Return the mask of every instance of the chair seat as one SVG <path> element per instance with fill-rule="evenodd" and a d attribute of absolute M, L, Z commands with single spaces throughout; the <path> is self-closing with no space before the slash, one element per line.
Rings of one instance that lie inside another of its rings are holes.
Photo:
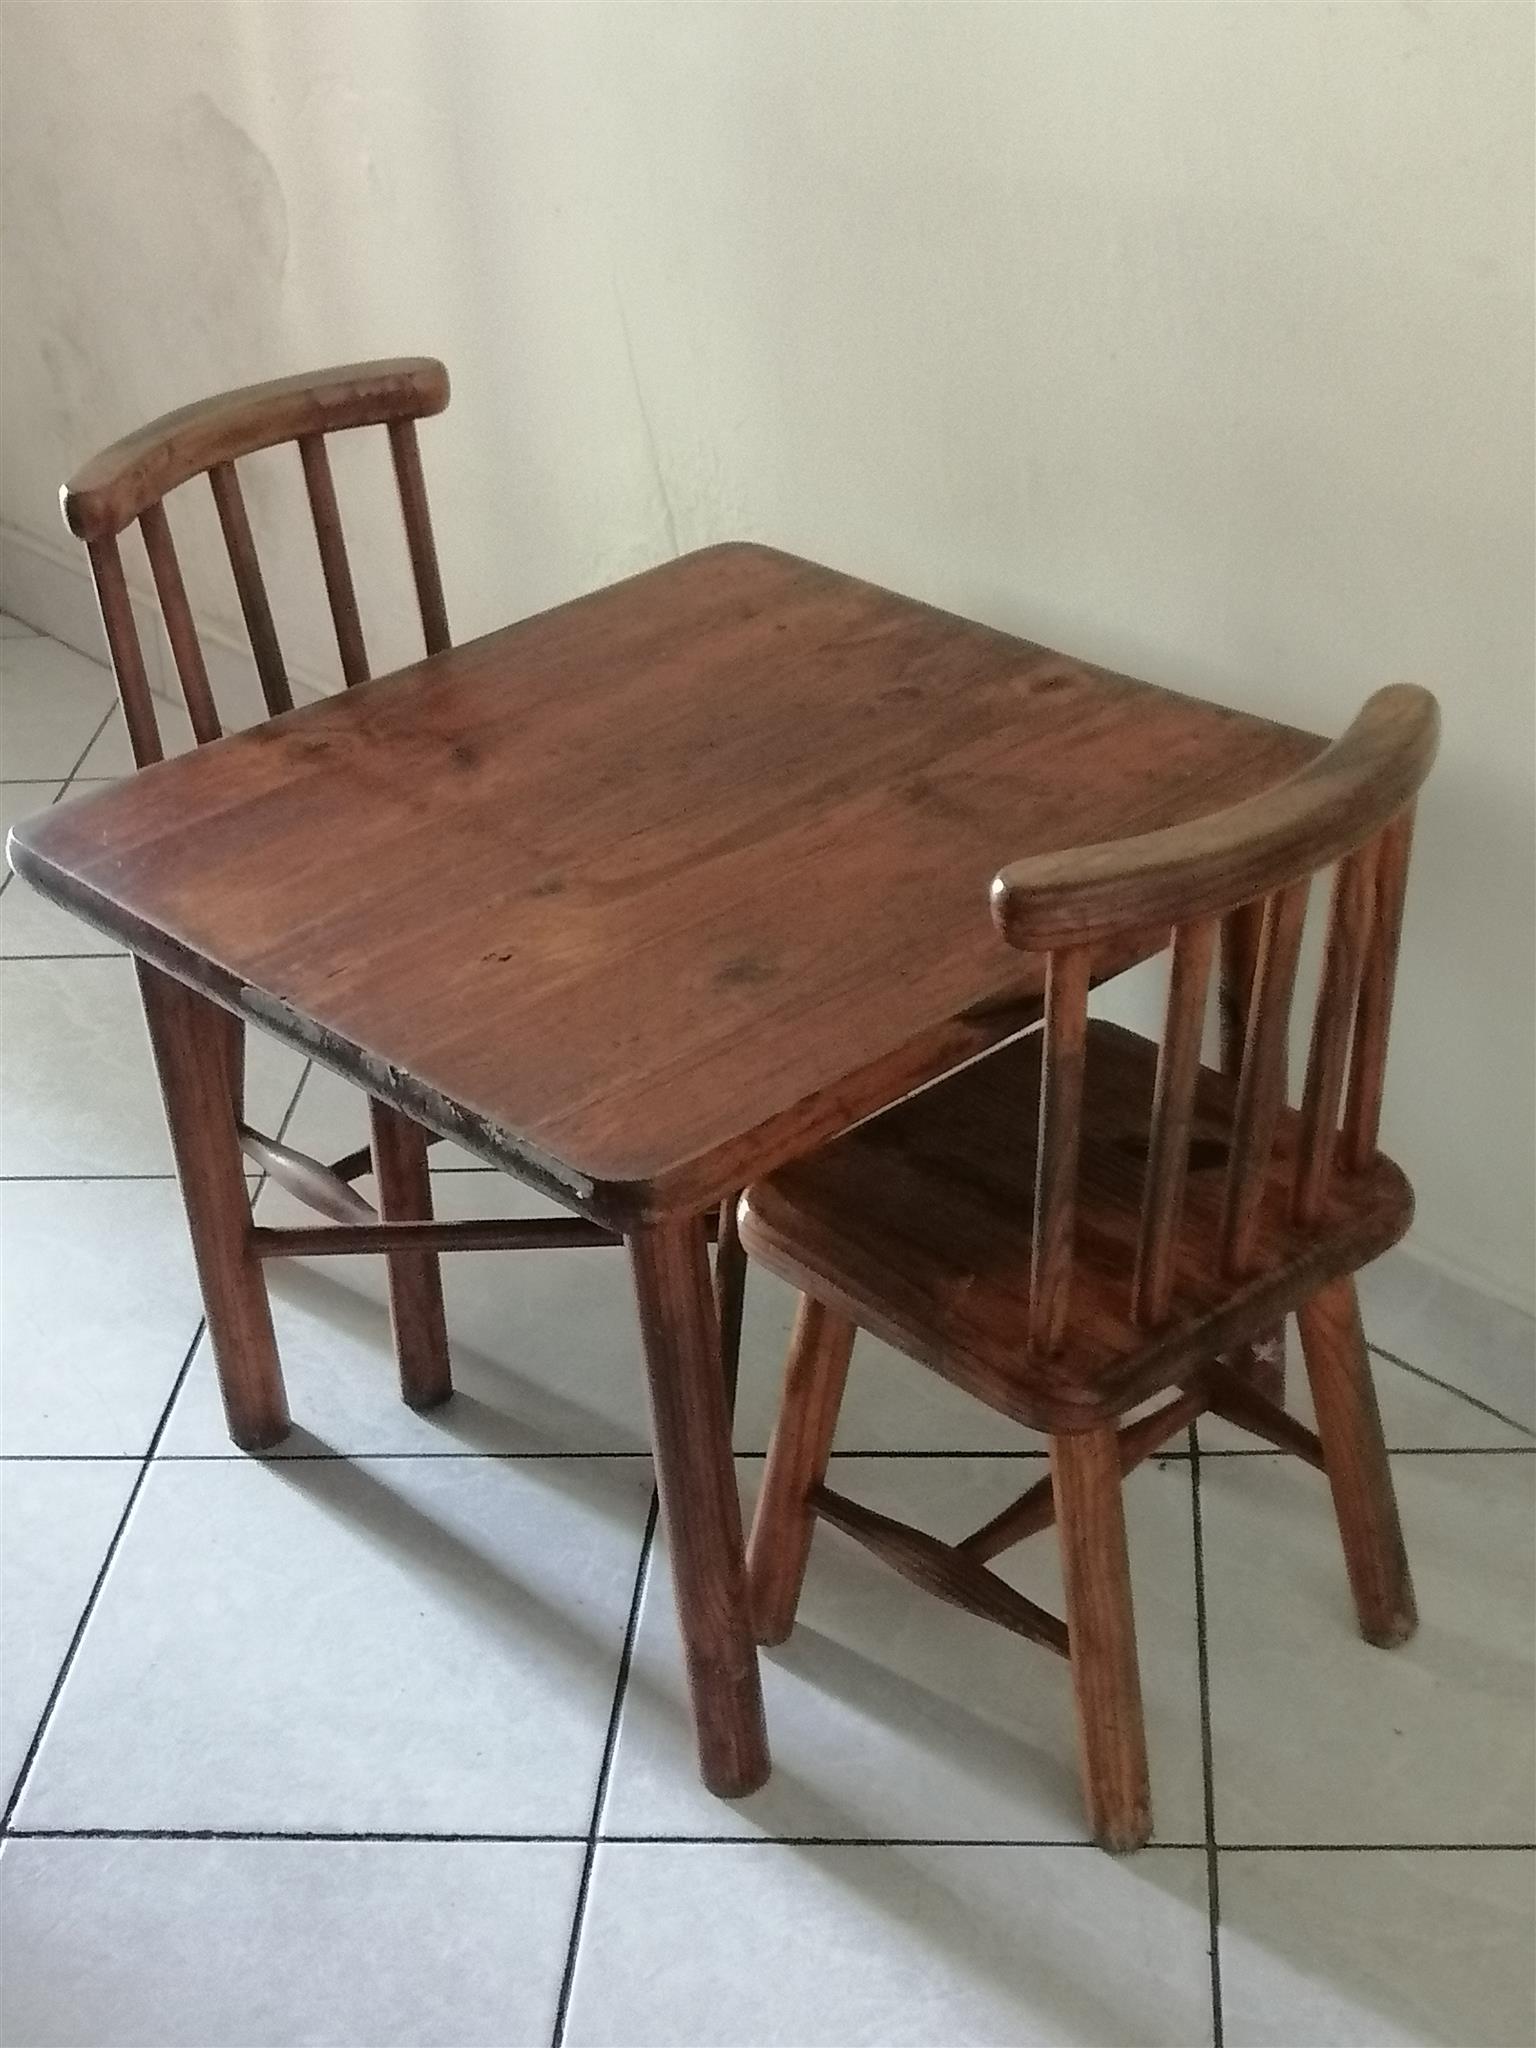
<path fill-rule="evenodd" d="M 1118 1417 L 1220 1354 L 1260 1336 L 1330 1280 L 1352 1272 L 1400 1239 L 1412 1218 L 1412 1192 L 1401 1170 L 1384 1156 L 1358 1175 L 1335 1174 L 1318 1222 L 1303 1228 L 1290 1221 L 1290 1194 L 1300 1118 L 1283 1112 L 1249 1278 L 1222 1278 L 1213 1250 L 1218 1238 L 1236 1086 L 1227 1076 L 1202 1068 L 1196 1092 L 1186 1197 L 1176 1246 L 1173 1306 L 1167 1322 L 1150 1332 L 1131 1319 L 1132 1283 L 1157 1067 L 1157 1044 L 1115 1025 L 1093 1021 L 1088 1029 L 1072 1293 L 1064 1343 L 1053 1357 L 1025 1355 L 1042 1045 L 1038 1033 L 981 1060 L 751 1188 L 742 1201 L 742 1233 L 750 1255 L 1003 1412 L 1032 1427 L 1062 1433 Z"/>

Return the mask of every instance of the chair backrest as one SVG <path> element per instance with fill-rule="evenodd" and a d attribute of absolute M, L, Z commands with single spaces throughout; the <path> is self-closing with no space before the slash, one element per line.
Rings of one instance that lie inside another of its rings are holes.
<path fill-rule="evenodd" d="M 1223 1271 L 1237 1280 L 1253 1271 L 1261 1203 L 1271 1176 L 1277 1125 L 1286 1097 L 1286 1058 L 1299 948 L 1311 879 L 1331 867 L 1335 872 L 1304 1086 L 1290 1200 L 1292 1221 L 1304 1227 L 1318 1222 L 1334 1175 L 1364 1173 L 1377 1157 L 1384 1070 L 1416 795 L 1437 751 L 1439 719 L 1435 698 L 1417 686 L 1397 685 L 1373 694 L 1346 733 L 1300 773 L 1254 799 L 1186 825 L 1024 860 L 1002 869 L 992 885 L 992 916 L 1011 945 L 1047 955 L 1048 969 L 1029 1327 L 1030 1349 L 1049 1354 L 1061 1345 L 1069 1301 L 1090 960 L 1094 946 L 1118 934 L 1170 928 L 1172 953 L 1167 1007 L 1159 1054 L 1132 1295 L 1135 1319 L 1151 1330 L 1168 1320 L 1209 978 L 1223 919 L 1252 905 L 1262 916 L 1233 1115 L 1218 1252 Z"/>
<path fill-rule="evenodd" d="M 86 544 L 134 758 L 139 767 L 163 758 L 163 748 L 118 543 L 118 536 L 137 519 L 193 730 L 199 745 L 220 736 L 221 727 L 163 502 L 173 489 L 201 475 L 209 481 L 267 710 L 272 715 L 292 708 L 292 696 L 235 464 L 244 456 L 285 443 L 297 443 L 344 680 L 349 687 L 369 676 L 369 666 L 326 443 L 332 432 L 379 424 L 387 427 L 427 653 L 448 647 L 449 635 L 415 427 L 416 419 L 443 411 L 449 395 L 447 372 L 435 359 L 419 358 L 360 363 L 238 389 L 164 415 L 95 456 L 65 485 L 60 498 L 67 526 Z"/>

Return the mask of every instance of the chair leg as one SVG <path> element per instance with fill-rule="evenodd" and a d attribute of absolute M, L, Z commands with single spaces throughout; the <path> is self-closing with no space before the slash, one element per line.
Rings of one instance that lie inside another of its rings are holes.
<path fill-rule="evenodd" d="M 748 1546 L 748 1572 L 755 1633 L 760 1644 L 783 1642 L 792 1628 L 802 1586 L 815 1519 L 808 1499 L 824 1479 L 856 1332 L 853 1322 L 807 1295 L 801 1298 L 787 1361 L 782 1405 L 768 1455 Z"/>
<path fill-rule="evenodd" d="M 737 1196 L 730 1196 L 721 1204 L 714 1270 L 716 1302 L 722 1361 L 728 1401 L 733 1415 L 738 1383 L 747 1260 L 739 1229 Z"/>
<path fill-rule="evenodd" d="M 1369 1365 L 1354 1280 L 1347 1277 L 1328 1284 L 1298 1312 L 1302 1347 L 1348 1573 L 1363 1637 L 1373 1644 L 1388 1648 L 1409 1640 L 1417 1625 L 1417 1612 L 1372 1373 Z"/>
<path fill-rule="evenodd" d="M 1120 1853 L 1142 1847 L 1151 1833 L 1150 1789 L 1123 1507 L 1119 1450 L 1115 1427 L 1106 1425 L 1081 1433 L 1051 1437 L 1050 1460 L 1059 1532 L 1082 1775 L 1091 1831 L 1103 1848 Z"/>
<path fill-rule="evenodd" d="M 185 1207 L 209 1334 L 231 1439 L 243 1450 L 263 1450 L 280 1442 L 289 1432 L 289 1415 L 261 1263 L 251 1250 L 251 1215 L 235 1116 L 230 1064 L 231 1037 L 219 1008 L 143 961 L 135 963 Z"/>
<path fill-rule="evenodd" d="M 453 1391 L 438 1255 L 431 1252 L 405 1251 L 386 1254 L 391 1319 L 403 1399 L 415 1410 L 428 1410 L 446 1401 Z M 391 1106 L 369 1099 L 371 1145 L 381 1218 L 390 1221 L 428 1221 L 433 1216 L 427 1133 Z"/>

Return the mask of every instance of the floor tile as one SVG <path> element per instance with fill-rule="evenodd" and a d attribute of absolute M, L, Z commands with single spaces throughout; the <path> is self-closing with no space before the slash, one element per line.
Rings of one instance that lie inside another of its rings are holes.
<path fill-rule="evenodd" d="M 24 818 L 49 808 L 63 786 L 62 777 L 37 779 L 0 780 L 0 835 L 8 834 L 12 826 Z M 0 868 L 0 880 L 9 872 Z"/>
<path fill-rule="evenodd" d="M 1373 1351 L 1371 1361 L 1387 1444 L 1393 1451 L 1505 1449 L 1536 1450 L 1536 1437 L 1449 1386 L 1432 1383 L 1417 1372 Z M 1288 1341 L 1287 1406 L 1297 1418 L 1315 1430 L 1315 1411 L 1294 1323 Z M 1214 1415 L 1203 1416 L 1198 1424 L 1200 1445 L 1204 1451 L 1263 1450 L 1260 1440 Z"/>
<path fill-rule="evenodd" d="M 0 613 L 0 639 L 22 639 L 35 637 L 35 629 L 9 614 Z"/>
<path fill-rule="evenodd" d="M 1045 1441 L 866 1332 L 859 1333 L 835 1439 L 839 1452 L 949 1451 L 996 1455 L 1039 1454 Z M 741 1377 L 737 1408 L 736 1445 L 744 1453 L 766 1450 L 781 1400 L 784 1364 L 797 1302 L 795 1290 L 759 1266 L 749 1268 L 743 1332 Z"/>
<path fill-rule="evenodd" d="M 7 1455 L 143 1455 L 198 1325 L 201 1309 L 179 1190 L 174 1180 L 17 1182 L 0 1186 L 0 1232 L 6 1253 L 0 1264 L 0 1371 L 4 1371 L 0 1443 Z"/>
<path fill-rule="evenodd" d="M 21 1825 L 524 1833 L 583 1831 L 588 1823 L 651 1486 L 645 1461 L 405 1461 L 156 1464 L 151 1471 L 54 1716 L 18 1817 Z"/>
<path fill-rule="evenodd" d="M 1226 2041 L 1234 2048 L 1490 2048 L 1527 2048 L 1536 2035 L 1536 1867 L 1528 1853 L 1485 1851 L 1469 1854 L 1378 1851 L 1361 1853 L 1223 1854 L 1220 1866 L 1222 1983 Z"/>
<path fill-rule="evenodd" d="M 1536 1433 L 1536 1319 L 1440 1274 L 1400 1249 L 1362 1271 L 1359 1282 L 1367 1338 L 1371 1343 L 1484 1400 L 1530 1432 Z"/>
<path fill-rule="evenodd" d="M 441 1261 L 456 1394 L 440 1408 L 418 1415 L 399 1399 L 387 1309 L 384 1261 L 375 1256 L 268 1262 L 275 1326 L 294 1419 L 348 1455 L 411 1451 L 648 1451 L 649 1442 L 641 1349 L 628 1265 L 621 1249 L 541 1253 L 460 1253 Z M 162 1449 L 170 1455 L 229 1451 L 211 1359 L 204 1345 L 174 1413 Z M 459 1218 L 538 1213 L 546 1206 L 503 1174 L 449 1173 L 434 1176 L 434 1202 L 440 1216 Z M 318 1221 L 284 1192 L 268 1186 L 256 1206 L 261 1223 Z M 278 1455 L 305 1446 L 296 1437 Z"/>
<path fill-rule="evenodd" d="M 78 772 L 88 778 L 119 777 L 133 773 L 136 766 L 120 707 L 115 710 L 83 759 Z M 195 736 L 183 704 L 156 694 L 154 698 L 154 711 L 164 754 L 168 757 L 187 751 L 195 744 Z"/>
<path fill-rule="evenodd" d="M 10 1462 L 0 1472 L 0 1638 L 3 1648 L 4 1682 L 0 1687 L 0 1805 L 8 1798 L 138 1472 L 136 1462 Z"/>
<path fill-rule="evenodd" d="M 132 967 L 127 959 L 19 960 L 0 962 L 0 1025 L 5 1045 L 0 1163 L 6 1176 L 170 1172 L 171 1154 Z M 303 1070 L 299 1055 L 254 1031 L 249 1035 L 248 1098 L 253 1122 L 275 1131 Z"/>
<path fill-rule="evenodd" d="M 1223 1843 L 1512 1843 L 1536 1839 L 1536 1757 L 1533 1752 L 1536 1481 L 1536 1457 L 1469 1454 L 1395 1460 L 1395 1479 L 1418 1598 L 1421 1628 L 1412 1642 L 1394 1650 L 1373 1649 L 1358 1637 L 1325 1482 L 1294 1460 L 1261 1458 L 1207 1461 L 1201 1479 L 1217 1829 Z"/>
<path fill-rule="evenodd" d="M 486 1292 L 505 1304 L 513 1326 L 497 1335 L 491 1322 L 472 1345 L 494 1360 L 535 1330 L 535 1357 L 556 1361 L 560 1384 L 599 1386 L 598 1366 L 616 1376 L 615 1395 L 591 1394 L 598 1407 L 612 1406 L 625 1435 L 614 1441 L 634 1448 L 646 1443 L 643 1400 L 634 1377 L 639 1341 L 623 1254 L 564 1254 L 548 1281 L 519 1279 L 527 1254 L 511 1267 L 492 1257 L 489 1272 L 463 1283 L 460 1315 L 472 1314 L 468 1297 Z M 865 1334 L 859 1340 L 838 1434 L 839 1447 L 853 1451 L 931 1449 L 1005 1453 L 1038 1451 L 1043 1440 L 952 1388 L 948 1383 Z M 760 1267 L 752 1267 L 748 1276 L 736 1433 L 739 1451 L 765 1450 L 776 1417 L 796 1296 L 792 1289 Z M 308 1076 L 287 1135 L 292 1143 L 317 1157 L 333 1159 L 367 1142 L 366 1113 L 358 1089 L 318 1066 Z M 503 1174 L 496 1177 L 503 1191 L 493 1205 L 461 1213 L 561 1214 L 558 1207 Z M 434 1172 L 441 1178 L 484 1163 L 447 1142 L 433 1146 Z M 582 1334 L 582 1351 L 568 1361 L 548 1344 L 563 1316 Z M 446 1261 L 445 1272 L 485 1264 L 479 1254 Z M 532 1286 L 534 1300 L 514 1306 L 514 1288 Z M 607 1437 L 579 1447 L 609 1448 Z M 548 1311 L 537 1305 L 548 1286 Z M 440 1208 L 453 1198 L 447 1191 L 438 1197 Z M 587 1274 L 603 1276 L 587 1287 Z"/>
<path fill-rule="evenodd" d="M 604 1822 L 608 1833 L 1079 1840 L 1085 1836 L 1068 1672 L 1053 1654 L 919 1592 L 838 1532 L 817 1530 L 797 1627 L 785 1645 L 764 1654 L 763 1671 L 774 1771 L 761 1793 L 725 1805 L 700 1788 L 691 1756 L 669 1575 L 661 1555 L 650 1572 Z M 1144 1469 L 1128 1487 L 1127 1502 L 1157 1828 L 1162 1841 L 1204 1839 L 1189 1470 L 1182 1463 Z M 859 1501 L 952 1539 L 979 1525 L 1042 1473 L 1038 1461 L 838 1459 L 832 1483 Z M 1001 1560 L 1002 1574 L 1055 1613 L 1062 1611 L 1055 1538 L 1045 1533 Z M 755 1461 L 743 1471 L 745 1492 L 758 1483 Z"/>
<path fill-rule="evenodd" d="M 583 1851 L 566 1844 L 18 1841 L 0 1855 L 0 1882 L 12 1956 L 0 2002 L 6 2040 L 37 2048 L 298 2048 L 535 2048 L 549 2042 Z"/>
<path fill-rule="evenodd" d="M 51 778 L 61 781 L 73 772 L 116 699 L 110 670 L 61 644 L 41 636 L 6 638 L 0 658 L 0 772 L 6 779 Z"/>
<path fill-rule="evenodd" d="M 12 876 L 0 897 L 0 957 L 33 957 L 66 954 L 97 954 L 124 950 L 115 941 L 48 900 L 18 876 Z M 65 802 L 111 786 L 109 781 L 83 781 L 76 777 L 58 801 Z M 53 785 L 27 784 L 0 784 L 0 790 L 39 790 Z M 47 797 L 32 803 L 19 816 L 47 806 Z"/>
<path fill-rule="evenodd" d="M 604 1845 L 596 1859 L 566 2038 L 570 2048 L 936 2048 L 1069 2042 L 1190 2048 L 1211 2038 L 1204 1859 L 1196 1852 L 1151 1852 L 1119 1861 L 1094 1850 L 911 1846 L 796 1847 L 744 1842 L 730 1849 L 696 1845 Z"/>

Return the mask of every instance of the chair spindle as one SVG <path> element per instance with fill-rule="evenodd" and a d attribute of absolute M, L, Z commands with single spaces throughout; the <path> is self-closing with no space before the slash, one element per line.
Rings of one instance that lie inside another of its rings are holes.
<path fill-rule="evenodd" d="M 1375 842 L 1339 862 L 1334 878 L 1323 968 L 1315 1012 L 1302 1104 L 1292 1203 L 1293 1220 L 1304 1225 L 1316 1222 L 1333 1167 L 1341 1100 L 1363 969 L 1373 921 Z"/>
<path fill-rule="evenodd" d="M 1343 1127 L 1342 1162 L 1345 1172 L 1365 1172 L 1377 1155 L 1385 1065 L 1415 814 L 1411 805 L 1388 825 L 1378 840 L 1374 884 L 1375 913 L 1361 979 Z"/>
<path fill-rule="evenodd" d="M 209 682 L 197 631 L 191 612 L 163 500 L 145 507 L 139 522 L 166 630 L 194 734 L 199 746 L 222 736 L 222 727 Z"/>
<path fill-rule="evenodd" d="M 300 435 L 298 444 L 345 684 L 349 687 L 368 679 L 369 667 L 330 463 L 323 434 Z"/>
<path fill-rule="evenodd" d="M 1146 1177 L 1133 1282 L 1133 1314 L 1139 1323 L 1152 1328 L 1166 1319 L 1171 1305 L 1174 1257 L 1182 1213 L 1188 1165 L 1191 1117 L 1198 1076 L 1209 979 L 1219 931 L 1219 920 L 1206 918 L 1181 925 L 1175 930 L 1164 1032 L 1158 1058 Z"/>
<path fill-rule="evenodd" d="M 449 648 L 450 636 L 414 419 L 391 421 L 387 428 L 427 654 L 434 654 Z"/>
<path fill-rule="evenodd" d="M 116 678 L 135 765 L 141 767 L 163 760 L 163 748 L 116 536 L 106 535 L 89 542 L 87 549 L 113 670 Z"/>
<path fill-rule="evenodd" d="M 1045 1002 L 1044 1052 L 1039 1109 L 1039 1132 L 1030 1279 L 1028 1343 L 1031 1350 L 1048 1356 L 1060 1347 L 1067 1319 L 1073 1248 L 1073 1231 L 1091 950 L 1080 946 L 1053 951 L 1048 957 Z"/>
<path fill-rule="evenodd" d="M 246 507 L 233 461 L 214 463 L 207 472 L 267 710 L 274 715 L 294 708 L 282 653 L 260 569 Z"/>
<path fill-rule="evenodd" d="M 1251 1269 L 1262 1198 L 1266 1187 L 1277 1121 L 1286 1093 L 1287 1040 L 1300 942 L 1310 886 L 1303 880 L 1275 892 L 1266 902 L 1239 1083 L 1221 1229 L 1223 1267 L 1230 1276 L 1239 1277 Z"/>

